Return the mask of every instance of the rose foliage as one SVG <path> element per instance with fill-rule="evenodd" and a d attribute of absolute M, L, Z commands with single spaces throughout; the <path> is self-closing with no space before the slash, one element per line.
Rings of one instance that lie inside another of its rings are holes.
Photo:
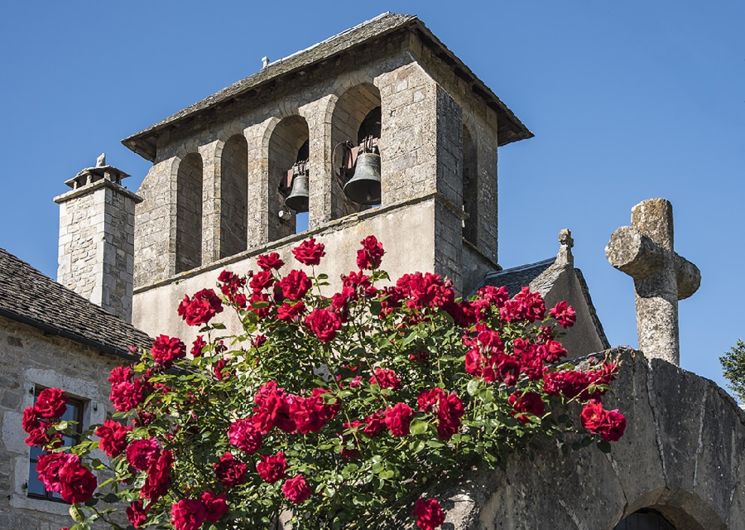
<path fill-rule="evenodd" d="M 284 261 L 274 252 L 257 258 L 258 269 L 245 275 L 223 270 L 215 290 L 205 289 L 184 298 L 176 309 L 187 324 L 199 327 L 198 336 L 189 346 L 179 338 L 162 335 L 129 366 L 115 367 L 109 378 L 114 417 L 92 428 L 75 448 L 62 447 L 62 435 L 72 427 L 60 419 L 66 405 L 61 389 L 48 389 L 23 416 L 29 444 L 46 448 L 37 468 L 42 483 L 70 503 L 74 530 L 89 529 L 95 520 L 119 528 L 124 517 L 133 528 L 174 528 L 178 530 L 264 528 L 291 517 L 295 528 L 372 528 L 404 516 L 423 530 L 440 527 L 446 516 L 436 494 L 478 466 L 493 466 L 535 437 L 552 438 L 568 449 L 596 442 L 604 450 L 624 433 L 625 419 L 619 411 L 605 409 L 601 401 L 619 367 L 613 359 L 590 359 L 579 365 L 563 361 L 567 353 L 557 336 L 575 323 L 575 311 L 564 301 L 547 310 L 541 296 L 525 288 L 511 299 L 504 287 L 485 286 L 468 300 L 456 299 L 451 282 L 432 273 L 409 273 L 392 282 L 379 267 L 385 250 L 371 235 L 363 240 L 356 261 L 360 269 L 341 277 L 342 288 L 330 297 L 320 294 L 328 287 L 327 276 L 314 273 L 325 253 L 323 245 L 310 238 L 293 249 L 293 258 L 305 266 L 283 273 Z M 233 336 L 215 319 L 223 310 L 237 314 L 243 331 Z"/>

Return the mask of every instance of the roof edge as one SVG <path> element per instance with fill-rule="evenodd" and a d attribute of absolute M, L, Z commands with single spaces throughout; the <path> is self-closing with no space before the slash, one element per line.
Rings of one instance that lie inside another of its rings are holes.
<path fill-rule="evenodd" d="M 498 145 L 503 146 L 516 141 L 532 138 L 534 135 L 482 80 L 436 36 L 417 16 L 386 12 L 345 30 L 304 49 L 295 52 L 271 63 L 268 68 L 279 66 L 289 59 L 312 50 L 372 23 L 383 19 L 387 16 L 402 17 L 401 21 L 375 34 L 338 51 L 317 58 L 260 80 L 254 84 L 247 84 L 244 88 L 239 87 L 251 78 L 260 74 L 262 70 L 243 78 L 148 127 L 121 140 L 122 145 L 153 163 L 157 154 L 154 138 L 160 131 L 173 126 L 204 112 L 222 106 L 252 90 L 256 90 L 268 83 L 284 77 L 302 69 L 307 68 L 364 45 L 372 39 L 376 39 L 391 33 L 416 28 L 424 37 L 424 44 L 439 48 L 473 83 L 472 88 L 476 95 L 493 104 L 497 111 L 504 114 L 517 132 L 509 137 L 498 139 Z M 236 88 L 236 92 L 227 95 L 222 99 L 215 97 L 222 92 L 229 91 Z"/>

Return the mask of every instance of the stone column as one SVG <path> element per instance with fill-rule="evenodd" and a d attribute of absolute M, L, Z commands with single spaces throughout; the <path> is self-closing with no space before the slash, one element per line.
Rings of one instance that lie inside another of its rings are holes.
<path fill-rule="evenodd" d="M 337 98 L 335 95 L 328 95 L 299 108 L 299 114 L 307 121 L 309 134 L 309 230 L 319 226 L 331 220 L 333 216 L 332 207 L 334 179 L 332 172 L 332 127 L 331 110 Z"/>
<path fill-rule="evenodd" d="M 202 225 L 202 265 L 206 265 L 220 258 L 221 204 L 221 154 L 224 142 L 217 140 L 205 145 L 200 146 L 198 150 L 203 162 Z"/>

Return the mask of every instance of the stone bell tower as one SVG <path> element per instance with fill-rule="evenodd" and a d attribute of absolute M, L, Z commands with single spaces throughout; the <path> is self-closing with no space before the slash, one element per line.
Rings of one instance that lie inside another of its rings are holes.
<path fill-rule="evenodd" d="M 125 188 L 121 181 L 128 176 L 125 172 L 106 164 L 105 155 L 98 156 L 96 166 L 83 169 L 76 175 L 65 182 L 72 190 L 53 198 L 60 207 L 60 226 L 57 281 L 108 311 L 130 323 L 132 315 L 134 221 L 135 205 L 143 199 Z"/>
<path fill-rule="evenodd" d="M 504 103 L 415 16 L 385 13 L 295 54 L 265 65 L 260 71 L 124 140 L 123 144 L 153 163 L 138 193 L 145 199 L 136 208 L 134 324 L 147 332 L 189 333 L 176 318 L 168 317 L 183 294 L 212 284 L 222 269 L 248 270 L 255 254 L 277 250 L 291 264 L 290 249 L 302 239 L 315 236 L 327 246 L 325 271 L 333 282 L 354 267 L 354 250 L 365 235 L 375 234 L 386 247 L 385 267 L 393 277 L 415 270 L 432 271 L 449 276 L 461 292 L 470 292 L 487 272 L 497 270 L 497 148 L 533 136 Z"/>

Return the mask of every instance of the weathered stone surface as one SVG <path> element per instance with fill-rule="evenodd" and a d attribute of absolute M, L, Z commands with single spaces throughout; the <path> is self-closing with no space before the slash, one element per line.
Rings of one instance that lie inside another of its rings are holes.
<path fill-rule="evenodd" d="M 134 262 L 134 228 L 135 204 L 142 199 L 125 188 L 118 182 L 107 179 L 113 173 L 119 181 L 126 174 L 115 168 L 107 166 L 86 169 L 73 179 L 74 189 L 54 199 L 60 206 L 60 226 L 57 280 L 65 286 L 126 321 L 131 321 Z M 107 176 L 91 174 L 93 171 L 103 172 Z M 85 177 L 82 184 L 78 181 L 79 177 Z"/>
<path fill-rule="evenodd" d="M 0 529 L 21 528 L 39 530 L 57 530 L 71 525 L 67 505 L 28 497 L 25 490 L 29 475 L 29 449 L 24 443 L 25 434 L 20 427 L 23 409 L 33 404 L 34 386 L 63 388 L 67 393 L 88 402 L 84 412 L 84 428 L 94 423 L 101 423 L 111 411 L 108 400 L 109 387 L 105 374 L 122 360 L 71 340 L 45 333 L 31 326 L 0 317 L 0 341 L 2 353 L 0 357 L 0 373 L 12 383 L 0 380 Z"/>
<path fill-rule="evenodd" d="M 627 431 L 607 456 L 593 446 L 563 456 L 549 444 L 535 451 L 524 450 L 509 457 L 506 470 L 484 471 L 468 484 L 452 494 L 460 502 L 448 517 L 453 529 L 541 529 L 545 528 L 611 530 L 623 518 L 643 508 L 651 508 L 659 512 L 680 530 L 710 530 L 742 527 L 745 519 L 743 448 L 745 441 L 745 414 L 732 399 L 712 382 L 657 359 L 649 361 L 639 352 L 624 351 L 622 372 L 610 395 L 605 397 L 606 406 L 619 408 L 627 417 Z"/>
<path fill-rule="evenodd" d="M 634 278 L 637 326 L 640 349 L 650 356 L 660 358 L 678 365 L 680 361 L 678 322 L 678 300 L 691 296 L 698 288 L 700 281 L 700 273 L 697 267 L 675 253 L 673 241 L 674 236 L 672 206 L 669 201 L 662 199 L 648 199 L 634 206 L 632 210 L 632 226 L 619 228 L 613 233 L 606 249 L 606 255 L 611 264 Z"/>

